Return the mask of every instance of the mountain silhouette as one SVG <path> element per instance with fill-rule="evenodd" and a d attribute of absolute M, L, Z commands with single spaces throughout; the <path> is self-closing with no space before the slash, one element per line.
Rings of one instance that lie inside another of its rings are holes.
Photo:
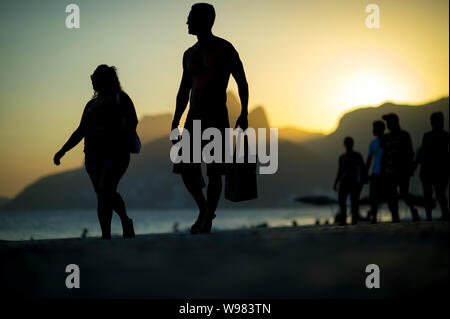
<path fill-rule="evenodd" d="M 281 127 L 278 131 L 279 137 L 292 142 L 296 143 L 300 143 L 324 137 L 325 135 L 321 133 L 313 132 L 308 131 L 293 127 Z"/>
<path fill-rule="evenodd" d="M 10 199 L 11 198 L 5 197 L 0 196 L 0 208 L 4 206 Z"/>
<path fill-rule="evenodd" d="M 149 116 L 145 116 L 140 120 L 138 125 L 137 132 L 140 137 L 142 143 L 144 144 L 153 140 L 167 136 L 172 120 L 173 116 L 169 112 L 164 114 L 154 115 Z"/>
<path fill-rule="evenodd" d="M 302 142 L 293 142 L 280 136 L 279 143 L 279 166 L 276 175 L 258 175 L 258 185 L 259 199 L 237 204 L 222 200 L 219 207 L 277 207 L 294 205 L 295 197 L 313 194 L 332 194 L 331 186 L 337 167 L 337 156 L 343 152 L 342 140 L 346 136 L 352 136 L 355 140 L 355 149 L 366 155 L 369 142 L 372 138 L 371 127 L 372 122 L 387 113 L 394 112 L 399 115 L 401 126 L 410 132 L 415 148 L 420 144 L 423 133 L 430 130 L 429 117 L 433 112 L 443 111 L 447 119 L 446 128 L 448 130 L 449 97 L 419 106 L 399 105 L 387 103 L 377 107 L 359 109 L 345 114 L 341 119 L 336 130 L 331 134 Z M 140 136 L 145 140 L 150 140 L 143 145 L 141 153 L 137 156 L 133 156 L 130 166 L 119 187 L 129 208 L 179 208 L 194 207 L 194 203 L 184 187 L 179 177 L 171 172 L 172 166 L 169 157 L 169 150 L 172 145 L 167 136 L 167 126 L 161 125 L 160 129 L 163 137 Z M 40 178 L 41 179 L 30 185 L 5 205 L 5 209 L 63 209 L 96 208 L 96 200 L 87 175 L 82 168 Z M 253 127 L 269 127 L 269 121 L 263 107 L 256 107 L 249 114 L 249 125 Z M 232 96 L 228 101 L 231 106 L 229 111 L 230 117 L 239 115 L 239 104 L 235 100 L 237 108 L 233 108 Z M 141 121 L 141 125 L 154 123 L 154 119 L 145 118 Z M 161 122 L 172 118 L 168 115 L 160 115 Z M 145 135 L 149 128 L 142 127 L 140 133 Z"/>
<path fill-rule="evenodd" d="M 165 114 L 151 115 L 147 115 L 140 119 L 137 131 L 143 144 L 167 136 L 172 121 L 173 115 L 169 113 L 163 113 Z M 280 138 L 295 142 L 302 142 L 313 139 L 318 138 L 323 136 L 323 134 L 311 132 L 291 127 L 284 128 L 279 128 L 278 134 Z M 249 122 L 256 128 L 269 128 L 270 124 L 267 115 L 263 106 L 260 105 L 253 108 L 249 114 Z M 240 103 L 238 98 L 229 90 L 227 93 L 227 104 L 230 122 L 230 125 L 234 125 L 240 113 Z M 184 123 L 184 119 L 182 119 L 181 123 Z"/>

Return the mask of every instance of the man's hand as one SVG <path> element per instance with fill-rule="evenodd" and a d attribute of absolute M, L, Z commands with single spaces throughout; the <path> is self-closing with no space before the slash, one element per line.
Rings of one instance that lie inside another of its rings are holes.
<path fill-rule="evenodd" d="M 178 129 L 179 122 L 174 120 L 172 122 L 171 129 L 171 133 L 174 129 Z M 176 144 L 180 139 L 180 135 L 178 133 L 178 139 L 172 140 L 171 139 L 172 144 Z"/>
<path fill-rule="evenodd" d="M 235 128 L 237 128 L 239 126 L 244 132 L 248 127 L 248 118 L 247 114 L 241 114 L 238 118 L 236 122 Z"/>
<path fill-rule="evenodd" d="M 54 156 L 53 161 L 55 165 L 59 166 L 60 164 L 60 160 L 65 154 L 65 152 L 61 150 L 57 152 Z"/>

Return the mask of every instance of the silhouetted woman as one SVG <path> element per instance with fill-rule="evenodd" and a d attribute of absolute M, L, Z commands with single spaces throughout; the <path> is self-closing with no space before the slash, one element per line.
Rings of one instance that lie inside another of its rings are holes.
<path fill-rule="evenodd" d="M 83 112 L 80 124 L 65 144 L 54 156 L 54 162 L 57 166 L 65 153 L 73 148 L 84 138 L 85 167 L 89 175 L 97 195 L 98 203 L 98 216 L 102 232 L 102 239 L 111 239 L 111 230 L 112 210 L 116 211 L 120 217 L 123 229 L 123 238 L 135 237 L 132 220 L 127 215 L 124 201 L 117 191 L 118 183 L 129 166 L 131 141 L 134 135 L 138 121 L 133 103 L 127 94 L 121 90 L 115 67 L 104 65 L 99 65 L 91 76 L 92 85 L 95 92 L 93 97 L 87 104 Z"/>

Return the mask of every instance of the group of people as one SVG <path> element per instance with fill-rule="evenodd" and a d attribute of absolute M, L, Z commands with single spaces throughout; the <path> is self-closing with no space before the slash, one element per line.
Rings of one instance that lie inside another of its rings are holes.
<path fill-rule="evenodd" d="M 117 190 L 121 178 L 127 170 L 134 147 L 138 121 L 132 99 L 122 90 L 115 67 L 102 64 L 90 75 L 95 96 L 85 105 L 79 126 L 64 145 L 55 155 L 53 161 L 57 166 L 65 154 L 84 139 L 85 166 L 97 195 L 98 207 L 97 211 L 103 239 L 111 239 L 111 223 L 113 210 L 119 215 L 123 229 L 123 237 L 129 238 L 135 236 L 133 221 L 128 217 L 123 199 Z M 248 126 L 248 86 L 243 66 L 238 53 L 231 43 L 212 34 L 211 30 L 215 19 L 215 11 L 212 5 L 204 3 L 196 3 L 192 7 L 187 20 L 189 34 L 197 36 L 197 43 L 184 52 L 182 64 L 183 73 L 176 100 L 176 107 L 171 129 L 176 130 L 189 101 L 189 107 L 184 128 L 191 132 L 195 120 L 202 121 L 202 131 L 212 127 L 222 130 L 229 127 L 228 113 L 226 103 L 226 92 L 230 76 L 236 80 L 242 109 L 235 126 L 246 130 Z M 372 220 L 376 222 L 376 213 L 382 194 L 386 193 L 394 222 L 399 222 L 396 188 L 400 186 L 400 194 L 410 207 L 414 220 L 420 220 L 408 193 L 409 180 L 415 169 L 414 154 L 409 134 L 400 129 L 398 117 L 393 113 L 384 117 L 390 132 L 384 135 L 384 123 L 380 121 L 374 123 L 375 140 L 371 144 L 368 163 L 364 163 L 360 154 L 353 151 L 353 140 L 347 137 L 344 142 L 347 151 L 339 160 L 339 169 L 335 187 L 339 186 L 339 200 L 342 215 L 346 215 L 346 196 L 351 195 L 353 224 L 357 222 L 359 197 L 362 185 L 367 181 L 367 168 L 373 162 L 371 178 Z M 198 217 L 190 229 L 191 234 L 209 233 L 222 191 L 222 177 L 226 172 L 227 166 L 220 163 L 207 163 L 206 168 L 208 179 L 207 185 L 202 176 L 201 164 L 192 162 L 174 164 L 173 172 L 181 175 L 186 188 L 198 206 Z M 421 175 L 423 179 L 427 213 L 431 219 L 431 195 L 434 187 L 442 208 L 443 216 L 448 218 L 447 200 L 445 194 L 448 178 L 447 168 L 448 154 L 448 134 L 443 131 L 443 114 L 434 114 L 432 118 L 433 131 L 426 134 L 418 159 L 422 166 Z M 206 196 L 202 190 L 206 186 Z"/>
<path fill-rule="evenodd" d="M 138 122 L 133 102 L 127 94 L 122 90 L 114 67 L 103 64 L 97 67 L 91 77 L 94 95 L 85 107 L 79 126 L 64 145 L 55 155 L 53 161 L 57 166 L 65 154 L 84 139 L 85 143 L 85 166 L 97 195 L 98 207 L 97 211 L 103 239 L 111 239 L 111 223 L 113 210 L 119 215 L 122 223 L 123 237 L 127 238 L 135 236 L 133 221 L 128 217 L 123 199 L 116 189 L 129 164 Z M 190 105 L 184 128 L 191 132 L 195 120 L 201 120 L 203 132 L 212 126 L 222 131 L 229 127 L 229 123 L 226 102 L 226 91 L 230 75 L 234 78 L 238 87 L 242 110 L 235 126 L 245 130 L 248 125 L 248 86 L 243 66 L 238 53 L 231 43 L 212 34 L 212 28 L 215 18 L 215 11 L 212 5 L 204 3 L 198 3 L 193 5 L 187 19 L 188 33 L 197 36 L 198 42 L 184 52 L 182 64 L 183 73 L 176 100 L 176 107 L 171 130 L 177 129 L 181 118 L 189 101 Z M 207 163 L 208 184 L 205 197 L 203 189 L 206 185 L 202 175 L 201 164 L 192 162 L 174 164 L 173 172 L 181 175 L 186 188 L 193 198 L 199 210 L 197 219 L 190 229 L 192 234 L 210 233 L 218 202 L 222 191 L 222 177 L 226 172 L 226 165 L 219 163 Z"/>
<path fill-rule="evenodd" d="M 347 199 L 350 195 L 352 224 L 356 224 L 360 218 L 359 211 L 360 194 L 364 184 L 369 183 L 370 205 L 370 210 L 367 217 L 372 223 L 376 223 L 378 207 L 381 202 L 387 202 L 392 218 L 392 222 L 396 223 L 400 221 L 398 201 L 399 197 L 404 201 L 409 208 L 413 221 L 420 221 L 420 217 L 417 209 L 414 204 L 414 198 L 409 192 L 410 180 L 420 164 L 420 177 L 423 188 L 423 199 L 427 220 L 432 220 L 433 198 L 433 188 L 442 213 L 442 219 L 448 220 L 449 216 L 446 192 L 449 179 L 449 133 L 444 130 L 444 116 L 442 112 L 436 112 L 431 115 L 431 122 L 432 130 L 424 134 L 422 144 L 418 150 L 414 152 L 411 138 L 408 132 L 401 129 L 399 118 L 396 114 L 392 113 L 384 115 L 381 120 L 373 121 L 373 134 L 375 138 L 371 141 L 366 162 L 365 163 L 361 154 L 353 150 L 354 142 L 351 137 L 345 137 L 344 142 L 346 152 L 340 156 L 338 171 L 333 188 L 338 192 L 338 199 L 340 211 L 336 220 L 337 224 L 346 225 Z M 388 133 L 384 133 L 387 125 Z"/>

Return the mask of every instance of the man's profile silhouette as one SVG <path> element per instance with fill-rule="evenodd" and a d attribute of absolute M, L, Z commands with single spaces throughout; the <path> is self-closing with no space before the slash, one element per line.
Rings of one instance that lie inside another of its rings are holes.
<path fill-rule="evenodd" d="M 231 74 L 236 81 L 242 106 L 241 113 L 236 123 L 236 127 L 240 126 L 244 131 L 248 125 L 247 115 L 248 111 L 248 86 L 243 66 L 238 54 L 231 43 L 212 34 L 211 30 L 215 19 L 215 11 L 212 5 L 205 3 L 197 3 L 192 6 L 187 21 L 189 34 L 197 36 L 198 42 L 183 53 L 183 73 L 176 101 L 176 108 L 172 124 L 172 130 L 178 127 L 182 115 L 186 108 L 189 100 L 190 105 L 184 128 L 192 132 L 194 120 L 201 120 L 202 130 L 212 127 L 219 129 L 224 137 L 225 128 L 230 127 L 226 102 L 226 91 Z M 181 175 L 185 186 L 194 199 L 199 209 L 198 218 L 191 228 L 191 234 L 210 232 L 215 213 L 222 190 L 222 176 L 227 171 L 225 162 L 207 164 L 208 187 L 206 199 L 201 188 L 205 186 L 201 170 L 201 163 L 194 163 L 190 162 L 174 164 L 173 172 Z M 189 156 L 192 156 L 192 148 Z"/>

